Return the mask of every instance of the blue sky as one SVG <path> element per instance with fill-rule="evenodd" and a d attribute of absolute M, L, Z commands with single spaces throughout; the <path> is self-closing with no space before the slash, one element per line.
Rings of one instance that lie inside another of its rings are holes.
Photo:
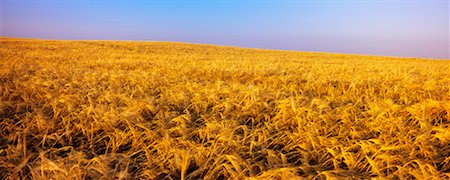
<path fill-rule="evenodd" d="M 195 0 L 146 0 L 127 1 L 123 0 L 1 0 L 1 36 L 57 39 L 93 39 L 177 41 L 273 49 L 330 52 L 411 57 L 449 58 L 449 0 L 315 0 L 240 0 Z"/>

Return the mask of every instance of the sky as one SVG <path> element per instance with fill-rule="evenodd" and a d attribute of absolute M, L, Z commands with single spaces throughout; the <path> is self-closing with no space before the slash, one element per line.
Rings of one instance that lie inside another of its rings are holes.
<path fill-rule="evenodd" d="M 442 59 L 450 59 L 449 30 L 449 0 L 208 0 L 80 0 L 0 0 L 0 36 L 52 39 L 131 40 L 168 41 L 200 43 L 271 49 L 276 49 L 354 54 L 378 55 L 408 57 L 420 57 Z"/>

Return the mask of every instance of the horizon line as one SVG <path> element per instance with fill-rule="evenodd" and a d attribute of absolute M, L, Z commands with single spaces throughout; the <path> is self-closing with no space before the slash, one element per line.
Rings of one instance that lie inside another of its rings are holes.
<path fill-rule="evenodd" d="M 140 40 L 132 39 L 65 39 L 47 38 L 25 37 L 16 37 L 0 35 L 0 39 L 6 38 L 13 39 L 36 40 L 59 41 L 101 41 L 124 42 L 155 42 L 178 43 L 184 44 L 201 45 L 206 45 L 213 46 L 228 47 L 259 50 L 276 51 L 298 52 L 301 53 L 317 53 L 322 54 L 341 55 L 361 56 L 380 57 L 393 58 L 406 59 L 410 59 L 433 60 L 450 60 L 450 58 L 433 58 L 423 57 L 401 56 L 389 55 L 369 54 L 351 53 L 347 53 L 331 51 L 310 51 L 304 50 L 284 49 L 264 48 L 252 47 L 233 45 L 210 43 L 192 42 L 188 41 L 168 41 L 154 40 L 144 39 Z"/>

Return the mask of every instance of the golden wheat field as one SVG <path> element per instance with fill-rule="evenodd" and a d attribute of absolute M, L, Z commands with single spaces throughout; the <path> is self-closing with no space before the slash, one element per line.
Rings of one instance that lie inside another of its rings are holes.
<path fill-rule="evenodd" d="M 0 38 L 0 171 L 1 179 L 253 179 L 365 179 L 369 178 L 408 179 L 419 178 L 450 179 L 450 61 L 287 51 L 266 50 L 207 45 L 160 42 L 99 41 L 72 41 Z"/>

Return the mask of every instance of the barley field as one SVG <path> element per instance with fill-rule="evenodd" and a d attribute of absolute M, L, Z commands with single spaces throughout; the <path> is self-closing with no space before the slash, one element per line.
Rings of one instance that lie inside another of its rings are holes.
<path fill-rule="evenodd" d="M 258 179 L 367 179 L 371 178 L 392 179 L 450 179 L 450 60 L 439 60 L 268 50 L 194 44 L 159 42 L 101 41 L 78 41 L 19 39 L 2 37 L 0 43 L 0 179 Z"/>

